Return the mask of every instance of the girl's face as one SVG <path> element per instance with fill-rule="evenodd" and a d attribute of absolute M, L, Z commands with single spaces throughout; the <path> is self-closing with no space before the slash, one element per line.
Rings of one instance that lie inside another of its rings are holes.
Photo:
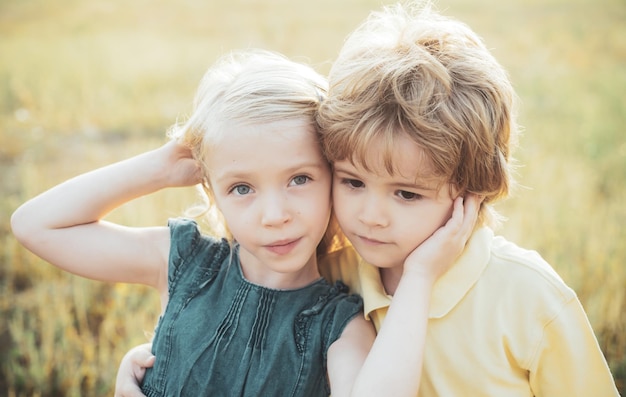
<path fill-rule="evenodd" d="M 240 246 L 240 258 L 244 274 L 251 282 L 273 288 L 297 288 L 308 284 L 319 277 L 315 251 L 328 225 L 331 211 L 331 174 L 329 165 L 323 157 L 316 132 L 304 118 L 303 120 L 288 120 L 256 125 L 236 125 L 224 134 L 212 149 L 206 161 L 209 170 L 209 177 L 217 206 L 220 210 L 231 233 Z"/>
<path fill-rule="evenodd" d="M 433 179 L 429 161 L 424 157 L 422 149 L 407 137 L 403 137 L 397 143 L 392 154 L 395 170 L 392 176 L 386 170 L 380 154 L 383 147 L 374 142 L 369 149 L 371 172 L 358 165 L 354 165 L 348 160 L 334 162 L 333 198 L 336 217 L 343 231 L 360 255 L 368 262 L 378 267 L 401 270 L 407 256 L 450 218 L 453 206 L 453 197 L 448 184 L 443 184 L 441 188 L 438 180 Z"/>

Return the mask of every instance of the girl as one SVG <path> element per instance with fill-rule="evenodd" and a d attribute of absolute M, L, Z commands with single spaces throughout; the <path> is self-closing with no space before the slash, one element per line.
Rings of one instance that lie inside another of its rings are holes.
<path fill-rule="evenodd" d="M 96 280 L 147 284 L 159 290 L 163 309 L 152 343 L 157 362 L 146 374 L 142 388 L 147 396 L 211 395 L 300 396 L 349 395 L 358 372 L 372 344 L 376 333 L 360 314 L 363 306 L 359 297 L 346 294 L 340 284 L 332 286 L 319 276 L 316 253 L 328 253 L 331 241 L 324 239 L 331 217 L 331 171 L 320 150 L 314 117 L 327 82 L 310 68 L 266 51 L 247 51 L 226 56 L 208 71 L 201 83 L 189 121 L 171 130 L 172 140 L 160 148 L 73 178 L 26 202 L 12 215 L 12 228 L 19 241 L 32 252 L 66 271 Z M 187 219 L 171 219 L 168 227 L 137 228 L 113 224 L 103 219 L 110 211 L 126 202 L 164 188 L 195 185 L 200 183 L 208 196 L 209 210 L 223 218 L 224 233 L 214 236 L 202 235 L 194 221 Z"/>

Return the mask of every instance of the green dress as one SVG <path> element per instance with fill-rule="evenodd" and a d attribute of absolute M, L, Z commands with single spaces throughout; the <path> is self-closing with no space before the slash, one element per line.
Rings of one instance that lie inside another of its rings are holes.
<path fill-rule="evenodd" d="M 169 222 L 171 241 L 168 276 L 169 303 L 156 328 L 152 349 L 156 359 L 155 366 L 147 371 L 142 386 L 145 396 L 256 396 L 329 396 L 329 387 L 326 374 L 326 359 L 328 348 L 341 334 L 347 323 L 363 309 L 361 297 L 347 294 L 344 284 L 329 285 L 322 277 L 306 287 L 293 290 L 275 290 L 252 284 L 243 277 L 240 265 L 237 246 L 202 235 L 194 221 L 186 219 L 174 219 Z"/>

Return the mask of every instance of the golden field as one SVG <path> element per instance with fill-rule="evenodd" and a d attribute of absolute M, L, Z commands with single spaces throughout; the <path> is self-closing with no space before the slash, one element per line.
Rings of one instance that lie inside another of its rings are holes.
<path fill-rule="evenodd" d="M 390 1 L 358 0 L 235 0 L 231 1 L 65 0 L 4 0 L 0 2 L 0 322 L 0 396 L 111 396 L 119 360 L 130 347 L 148 340 L 160 309 L 157 293 L 136 285 L 111 285 L 78 278 L 59 271 L 21 248 L 10 233 L 9 217 L 21 202 L 75 174 L 151 149 L 163 142 L 166 128 L 189 111 L 195 88 L 204 71 L 221 54 L 233 48 L 258 47 L 274 50 L 311 64 L 325 74 L 344 38 L 371 10 Z M 514 0 L 506 2 L 491 0 L 441 0 L 437 4 L 445 13 L 462 19 L 478 32 L 508 71 L 521 99 L 520 124 L 525 128 L 518 152 L 520 190 L 498 208 L 508 219 L 499 232 L 522 245 L 539 251 L 577 293 L 584 306 L 622 394 L 626 393 L 626 182 L 626 4 L 621 0 Z M 134 225 L 164 225 L 167 217 L 176 216 L 195 200 L 194 191 L 179 189 L 140 199 L 113 212 L 111 219 Z"/>

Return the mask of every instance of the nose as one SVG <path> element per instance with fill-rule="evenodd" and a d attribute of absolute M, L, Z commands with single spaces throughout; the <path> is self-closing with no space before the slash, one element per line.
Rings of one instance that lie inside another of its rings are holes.
<path fill-rule="evenodd" d="M 273 194 L 268 194 L 266 198 L 263 201 L 262 207 L 261 222 L 263 226 L 270 227 L 274 227 L 282 225 L 290 221 L 291 217 L 288 205 L 288 201 L 284 194 L 275 193 Z"/>
<path fill-rule="evenodd" d="M 362 201 L 359 209 L 358 218 L 361 223 L 370 227 L 385 227 L 389 225 L 389 219 L 384 204 L 384 198 L 374 194 L 366 194 Z"/>

